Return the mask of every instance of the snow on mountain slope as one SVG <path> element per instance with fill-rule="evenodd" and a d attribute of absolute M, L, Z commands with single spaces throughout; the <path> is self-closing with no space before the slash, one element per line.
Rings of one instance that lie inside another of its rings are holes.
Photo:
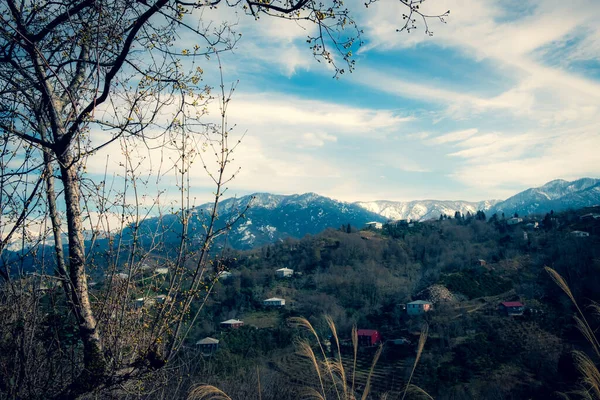
<path fill-rule="evenodd" d="M 600 203 L 600 179 L 583 178 L 572 182 L 560 179 L 554 180 L 536 188 L 531 188 L 517 194 L 500 203 L 496 204 L 493 208 L 494 212 L 501 213 L 516 213 L 525 215 L 535 213 L 545 213 L 551 210 L 559 211 L 571 208 L 579 208 L 587 206 L 595 205 Z"/>
<path fill-rule="evenodd" d="M 389 219 L 396 220 L 407 219 L 420 221 L 437 218 L 442 214 L 454 216 L 455 212 L 459 211 L 464 214 L 470 213 L 475 214 L 478 210 L 486 211 L 500 201 L 496 200 L 489 200 L 478 202 L 456 201 L 422 200 L 406 202 L 400 202 L 381 200 L 379 201 L 363 202 L 354 203 L 370 211 L 381 215 Z"/>
<path fill-rule="evenodd" d="M 372 221 L 383 222 L 390 220 L 407 219 L 419 221 L 439 218 L 440 214 L 445 214 L 453 217 L 456 211 L 474 214 L 481 209 L 489 216 L 499 213 L 527 215 L 533 213 L 541 214 L 553 210 L 558 211 L 570 208 L 574 209 L 600 204 L 600 179 L 583 178 L 575 181 L 555 180 L 537 188 L 531 188 L 517 194 L 504 201 L 488 200 L 478 202 L 425 200 L 403 202 L 382 200 L 378 201 L 348 203 L 335 200 L 313 193 L 286 195 L 263 193 L 222 200 L 219 204 L 219 218 L 216 228 L 220 228 L 244 211 L 244 216 L 229 232 L 228 243 L 234 247 L 242 249 L 260 246 L 290 237 L 300 238 L 308 234 L 316 234 L 328 228 L 336 228 L 349 224 L 359 228 Z M 167 215 L 161 218 L 148 218 L 140 224 L 142 241 L 146 235 L 148 240 L 158 233 L 165 244 L 179 243 L 181 226 L 178 216 Z M 190 229 L 194 238 L 200 239 L 204 231 L 203 225 L 207 220 L 212 204 L 208 203 L 191 210 Z M 9 244 L 8 251 L 18 251 L 23 245 L 17 234 Z M 130 239 L 131 233 L 126 227 L 121 233 L 125 240 Z M 40 238 L 33 231 L 30 238 Z M 52 245 L 51 238 L 45 244 Z M 86 234 L 86 241 L 92 237 Z M 28 239 L 26 246 L 30 246 Z"/>
<path fill-rule="evenodd" d="M 338 228 L 343 225 L 350 224 L 355 227 L 363 227 L 367 222 L 374 221 L 383 222 L 387 219 L 356 205 L 335 200 L 313 193 L 286 195 L 274 195 L 266 193 L 258 193 L 252 195 L 228 199 L 221 202 L 219 206 L 220 219 L 218 224 L 222 224 L 238 215 L 250 203 L 250 208 L 243 213 L 245 217 L 229 234 L 228 243 L 237 248 L 250 248 L 291 237 L 299 238 L 309 234 L 316 234 L 328 228 Z M 196 216 L 206 215 L 212 204 L 206 204 L 196 208 Z"/>

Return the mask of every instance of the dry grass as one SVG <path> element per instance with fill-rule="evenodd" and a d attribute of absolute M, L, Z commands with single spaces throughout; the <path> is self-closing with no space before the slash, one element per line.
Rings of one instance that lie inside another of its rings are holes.
<path fill-rule="evenodd" d="M 187 396 L 187 400 L 232 400 L 228 395 L 219 389 L 214 386 L 210 385 L 200 385 L 193 388 L 192 389 Z"/>
<path fill-rule="evenodd" d="M 382 353 L 384 349 L 383 344 L 379 347 L 373 358 L 362 394 L 356 392 L 355 383 L 357 370 L 358 334 L 356 326 L 352 328 L 353 366 L 351 385 L 348 385 L 348 375 L 342 360 L 339 337 L 334 321 L 326 315 L 325 319 L 336 345 L 337 354 L 332 357 L 328 357 L 323 346 L 323 342 L 312 325 L 306 318 L 294 317 L 287 320 L 290 326 L 305 329 L 313 336 L 316 342 L 316 346 L 307 340 L 297 340 L 297 353 L 308 359 L 316 374 L 318 385 L 306 388 L 300 398 L 324 400 L 332 396 L 338 400 L 367 400 L 371 393 L 372 376 Z M 402 399 L 408 395 L 412 397 L 432 399 L 430 395 L 422 389 L 410 383 L 423 351 L 428 331 L 428 326 L 424 325 L 418 342 L 417 353 Z M 193 387 L 188 396 L 187 400 L 232 400 L 229 396 L 214 386 L 206 385 Z M 383 400 L 391 400 L 389 393 L 383 393 L 379 399 Z"/>
<path fill-rule="evenodd" d="M 316 331 L 310 322 L 304 318 L 293 317 L 289 321 L 291 325 L 307 329 L 315 337 L 322 356 L 321 363 L 317 358 L 309 342 L 303 341 L 299 342 L 300 353 L 308 358 L 317 374 L 321 391 L 311 389 L 311 397 L 326 400 L 328 394 L 325 388 L 331 385 L 335 390 L 336 400 L 355 400 L 359 398 L 363 400 L 368 399 L 371 391 L 372 376 L 384 348 L 382 344 L 374 356 L 362 394 L 356 393 L 355 388 L 355 381 L 357 369 L 358 337 L 356 326 L 352 328 L 353 362 L 351 385 L 348 387 L 347 373 L 342 362 L 338 333 L 334 321 L 326 315 L 325 319 L 335 341 L 337 349 L 337 355 L 332 358 L 328 357 L 323 349 L 322 343 Z M 428 325 L 423 325 L 417 349 L 417 354 L 408 383 L 404 392 L 402 399 L 409 395 L 417 395 L 431 399 L 430 395 L 422 389 L 410 384 L 413 375 L 422 354 L 427 337 Z M 381 399 L 388 399 L 390 394 L 386 393 L 381 396 Z M 326 375 L 330 379 L 330 383 L 325 380 Z"/>
<path fill-rule="evenodd" d="M 402 398 L 404 400 L 406 396 L 409 392 L 409 388 L 417 386 L 411 385 L 411 381 L 423 351 L 425 343 L 427 339 L 428 331 L 428 324 L 423 325 L 419 339 L 417 350 L 417 353 L 413 367 L 405 389 Z M 427 393 L 425 391 L 419 388 L 423 393 Z"/>
<path fill-rule="evenodd" d="M 383 350 L 383 345 L 380 345 L 373 359 L 372 365 L 371 365 L 368 376 L 364 391 L 362 395 L 361 400 L 366 400 L 368 397 L 370 391 L 372 375 L 376 365 L 380 357 Z"/>
<path fill-rule="evenodd" d="M 595 400 L 600 400 L 600 372 L 596 363 L 586 354 L 575 350 L 574 355 L 575 363 L 582 377 L 581 388 L 572 393 L 584 399 Z M 592 347 L 597 357 L 600 357 L 600 345 L 597 337 L 594 331 L 589 324 L 564 278 L 553 269 L 549 267 L 544 267 L 553 280 L 566 294 L 577 309 L 578 315 L 574 317 L 576 322 L 577 327 Z M 593 301 L 590 307 L 595 315 L 600 315 L 600 305 Z M 568 400 L 569 396 L 566 394 L 562 392 L 560 395 Z"/>

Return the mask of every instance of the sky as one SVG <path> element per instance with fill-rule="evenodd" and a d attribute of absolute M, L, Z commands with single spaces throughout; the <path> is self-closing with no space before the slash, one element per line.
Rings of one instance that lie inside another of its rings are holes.
<path fill-rule="evenodd" d="M 225 6 L 193 16 L 217 23 L 228 20 L 242 36 L 233 52 L 221 56 L 226 84 L 240 80 L 228 108 L 228 120 L 237 135 L 245 134 L 230 169 L 242 168 L 238 176 L 229 185 L 228 195 L 243 195 L 255 192 L 286 194 L 313 192 L 343 201 L 443 199 L 464 200 L 504 199 L 518 192 L 559 178 L 571 180 L 583 177 L 600 177 L 600 109 L 600 2 L 596 0 L 505 0 L 427 0 L 421 7 L 427 13 L 436 14 L 451 10 L 446 22 L 428 21 L 434 36 L 426 35 L 422 23 L 412 33 L 398 32 L 405 9 L 396 1 L 380 0 L 366 9 L 360 1 L 346 2 L 363 31 L 364 44 L 355 54 L 356 70 L 335 80 L 331 68 L 315 61 L 305 39 L 315 28 L 264 16 L 258 21 Z M 197 204 L 208 200 L 213 189 L 200 164 L 194 166 L 192 192 Z M 108 149 L 87 162 L 91 173 L 101 174 L 106 167 Z M 214 61 L 206 61 L 206 83 L 219 84 Z M 182 48 L 192 47 L 194 39 L 183 34 L 178 44 Z M 168 193 L 175 184 L 173 176 L 158 185 Z M 108 170 L 118 170 L 118 156 L 109 161 Z M 209 107 L 214 117 L 219 112 L 215 105 Z"/>

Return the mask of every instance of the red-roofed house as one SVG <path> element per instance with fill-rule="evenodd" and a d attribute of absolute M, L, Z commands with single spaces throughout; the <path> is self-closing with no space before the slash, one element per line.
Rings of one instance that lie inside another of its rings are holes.
<path fill-rule="evenodd" d="M 359 346 L 373 346 L 379 344 L 381 341 L 381 337 L 380 333 L 376 330 L 366 329 L 358 329 L 357 333 Z"/>
<path fill-rule="evenodd" d="M 499 304 L 499 310 L 504 312 L 508 315 L 510 316 L 523 315 L 523 314 L 525 307 L 523 303 L 516 301 L 512 301 L 514 302 L 503 302 Z"/>

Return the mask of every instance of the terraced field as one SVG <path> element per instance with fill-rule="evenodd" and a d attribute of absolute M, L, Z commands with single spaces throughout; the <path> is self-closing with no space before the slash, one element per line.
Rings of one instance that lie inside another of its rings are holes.
<path fill-rule="evenodd" d="M 414 357 L 394 358 L 381 357 L 373 372 L 371 382 L 371 393 L 378 393 L 389 392 L 392 399 L 401 392 L 410 373 Z M 286 355 L 281 359 L 270 363 L 270 367 L 286 375 L 291 383 L 299 388 L 319 387 L 318 378 L 311 361 L 297 354 Z M 357 358 L 357 369 L 355 379 L 355 387 L 358 393 L 362 393 L 367 381 L 373 358 L 373 353 L 361 352 Z M 353 357 L 349 354 L 343 356 L 342 361 L 347 376 L 348 386 L 352 386 Z M 413 378 L 413 383 L 418 383 L 420 375 L 418 367 Z M 324 370 L 322 374 L 328 374 Z"/>

